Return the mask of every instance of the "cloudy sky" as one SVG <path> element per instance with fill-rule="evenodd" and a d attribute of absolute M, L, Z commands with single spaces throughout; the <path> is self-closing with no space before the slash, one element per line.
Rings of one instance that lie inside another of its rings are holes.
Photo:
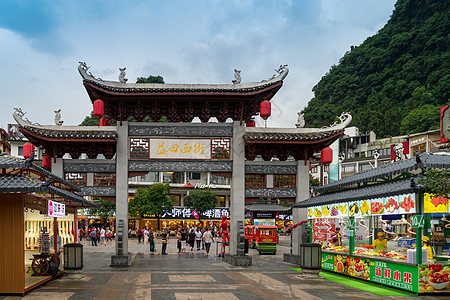
<path fill-rule="evenodd" d="M 93 109 L 77 70 L 79 60 L 86 62 L 94 76 L 109 80 L 118 80 L 119 67 L 126 67 L 128 82 L 135 82 L 139 76 L 161 75 L 167 83 L 231 83 L 236 68 L 241 70 L 242 83 L 269 79 L 280 64 L 288 64 L 290 70 L 282 88 L 272 100 L 273 113 L 267 124 L 272 127 L 294 127 L 298 111 L 302 110 L 313 96 L 312 88 L 352 45 L 358 45 L 385 25 L 393 11 L 395 0 L 183 0 L 160 1 L 130 0 L 125 1 L 105 0 L 101 1 L 37 0 L 1 0 L 0 6 L 0 97 L 2 106 L 0 110 L 0 127 L 7 128 L 7 123 L 15 123 L 12 114 L 14 107 L 21 107 L 31 121 L 43 124 L 53 124 L 54 110 L 60 109 L 65 125 L 78 125 Z M 264 124 L 257 118 L 257 125 Z"/>

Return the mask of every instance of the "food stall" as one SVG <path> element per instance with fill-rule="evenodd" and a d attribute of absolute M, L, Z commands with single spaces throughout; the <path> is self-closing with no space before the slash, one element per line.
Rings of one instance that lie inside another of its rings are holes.
<path fill-rule="evenodd" d="M 410 159 L 385 165 L 379 168 L 351 176 L 318 189 L 321 194 L 292 206 L 298 208 L 306 208 L 311 230 L 311 242 L 322 244 L 322 269 L 328 271 L 417 293 L 450 293 L 450 266 L 448 261 L 438 261 L 435 254 L 432 260 L 428 258 L 427 249 L 421 247 L 421 251 L 416 251 L 416 245 L 422 245 L 422 239 L 428 240 L 433 231 L 430 213 L 440 212 L 450 214 L 448 201 L 439 196 L 426 193 L 421 180 L 423 171 L 430 168 L 450 168 L 450 156 L 426 153 Z M 374 250 L 380 241 L 386 245 Z M 340 237 L 336 233 L 336 228 L 340 229 Z M 435 248 L 433 240 L 431 246 Z"/>
<path fill-rule="evenodd" d="M 23 294 L 50 280 L 59 273 L 58 264 L 60 259 L 58 255 L 60 252 L 62 243 L 70 243 L 77 238 L 73 234 L 76 230 L 76 209 L 96 206 L 73 192 L 79 189 L 41 167 L 33 164 L 31 159 L 19 159 L 4 153 L 0 156 L 0 167 L 3 171 L 0 175 L 0 231 L 2 238 L 0 245 L 0 294 Z"/>

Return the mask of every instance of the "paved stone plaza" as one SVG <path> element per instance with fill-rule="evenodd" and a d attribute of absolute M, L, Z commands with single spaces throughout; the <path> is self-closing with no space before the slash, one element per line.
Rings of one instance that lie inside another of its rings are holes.
<path fill-rule="evenodd" d="M 114 251 L 113 241 L 106 246 L 93 247 L 84 241 L 84 268 L 80 271 L 67 271 L 63 277 L 48 283 L 25 295 L 22 299 L 56 299 L 60 300 L 69 299 L 191 299 L 272 299 L 405 299 L 414 297 L 383 297 L 327 281 L 321 278 L 301 278 L 298 272 L 289 269 L 297 266 L 282 261 L 282 253 L 288 253 L 289 237 L 282 236 L 277 255 L 258 255 L 256 250 L 249 249 L 253 259 L 253 266 L 247 268 L 231 266 L 215 256 L 217 246 L 213 245 L 209 257 L 202 251 L 192 251 L 188 248 L 186 254 L 178 254 L 175 239 L 170 240 L 168 249 L 169 255 L 149 254 L 149 244 L 138 244 L 134 238 L 130 240 L 129 250 L 136 254 L 130 267 L 115 269 L 109 267 L 110 258 Z M 23 297 L 10 297 L 0 296 L 0 299 L 20 299 Z M 426 295 L 425 299 L 434 299 Z M 160 243 L 156 248 L 160 251 Z"/>

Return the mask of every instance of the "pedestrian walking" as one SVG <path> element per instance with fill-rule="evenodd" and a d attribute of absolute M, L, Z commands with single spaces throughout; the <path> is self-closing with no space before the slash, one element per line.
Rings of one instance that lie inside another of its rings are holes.
<path fill-rule="evenodd" d="M 106 247 L 106 232 L 104 228 L 102 227 L 100 231 L 100 242 L 101 246 L 103 243 Z"/>
<path fill-rule="evenodd" d="M 109 226 L 106 231 L 106 241 L 112 241 L 112 233 L 110 229 L 109 230 Z"/>
<path fill-rule="evenodd" d="M 92 230 L 90 234 L 91 240 L 91 245 L 93 246 L 97 246 L 97 242 L 96 231 L 94 230 Z"/>
<path fill-rule="evenodd" d="M 155 248 L 154 235 L 153 228 L 150 228 L 148 232 L 148 239 L 150 246 L 150 252 L 154 252 L 156 251 Z"/>
<path fill-rule="evenodd" d="M 168 237 L 167 233 L 163 230 L 161 234 L 161 254 L 163 255 L 167 255 L 166 251 L 169 237 Z"/>
<path fill-rule="evenodd" d="M 181 228 L 179 228 L 177 232 L 177 243 L 178 253 L 182 252 L 181 251 Z"/>
<path fill-rule="evenodd" d="M 214 240 L 214 239 L 210 229 L 207 228 L 204 234 L 203 235 L 203 240 L 205 244 L 206 252 L 209 256 L 210 247 L 212 242 L 213 244 Z"/>
<path fill-rule="evenodd" d="M 200 249 L 200 247 L 202 240 L 202 235 L 203 235 L 201 231 L 197 229 L 195 233 L 196 239 L 197 251 L 201 250 Z"/>
<path fill-rule="evenodd" d="M 187 235 L 185 230 L 184 227 L 181 231 L 181 253 L 186 253 L 186 243 Z"/>
<path fill-rule="evenodd" d="M 191 250 L 192 252 L 195 244 L 196 236 L 194 232 L 194 229 L 191 229 L 189 234 L 188 237 L 188 241 L 191 248 Z"/>
<path fill-rule="evenodd" d="M 142 230 L 139 226 L 137 233 L 138 237 L 138 243 L 141 243 L 141 241 L 143 234 Z"/>

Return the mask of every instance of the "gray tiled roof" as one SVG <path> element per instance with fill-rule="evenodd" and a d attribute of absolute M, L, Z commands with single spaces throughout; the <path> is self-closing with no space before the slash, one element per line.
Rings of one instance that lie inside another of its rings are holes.
<path fill-rule="evenodd" d="M 22 159 L 14 157 L 7 153 L 2 153 L 0 156 L 0 168 L 6 168 L 4 169 L 14 168 L 12 169 L 19 168 L 30 168 L 35 170 L 49 177 L 51 176 L 54 180 L 62 183 L 71 189 L 78 191 L 81 191 L 81 188 L 69 182 L 58 176 L 53 174 L 44 168 L 36 165 L 26 159 Z"/>
<path fill-rule="evenodd" d="M 420 169 L 450 169 L 450 155 L 423 153 L 417 157 L 386 164 L 380 167 L 353 175 L 327 185 L 322 186 L 315 188 L 314 192 L 322 192 L 346 187 L 365 182 L 375 181 L 384 178 L 398 175 Z"/>
<path fill-rule="evenodd" d="M 246 205 L 245 208 L 250 211 L 265 211 L 278 212 L 287 211 L 291 210 L 291 207 L 286 207 L 281 205 L 275 204 L 248 204 L 250 205 Z"/>
<path fill-rule="evenodd" d="M 418 175 L 410 178 L 398 180 L 386 183 L 382 183 L 365 187 L 352 189 L 339 192 L 323 194 L 295 204 L 291 207 L 296 208 L 303 208 L 334 203 L 340 203 L 359 200 L 364 200 L 383 197 L 415 192 L 417 188 L 421 186 L 418 182 Z"/>
<path fill-rule="evenodd" d="M 118 135 L 116 131 L 111 131 L 110 128 L 104 127 L 99 127 L 94 129 L 90 128 L 89 130 L 82 130 L 86 127 L 81 127 L 74 129 L 69 129 L 61 127 L 57 129 L 43 126 L 39 126 L 23 124 L 22 126 L 26 129 L 40 136 L 48 138 L 59 139 L 98 139 L 117 140 Z"/>
<path fill-rule="evenodd" d="M 0 175 L 0 193 L 21 193 L 44 192 L 49 192 L 57 195 L 71 201 L 76 202 L 89 207 L 94 207 L 99 205 L 94 204 L 75 194 L 57 187 L 53 186 L 41 181 L 34 178 L 27 174 L 23 174 L 21 175 Z"/>
<path fill-rule="evenodd" d="M 318 132 L 292 133 L 284 132 L 285 133 L 273 132 L 246 132 L 243 136 L 245 140 L 250 141 L 285 141 L 290 142 L 307 141 L 311 141 L 318 140 L 332 136 L 342 131 L 343 130 L 332 130 L 334 131 Z"/>

